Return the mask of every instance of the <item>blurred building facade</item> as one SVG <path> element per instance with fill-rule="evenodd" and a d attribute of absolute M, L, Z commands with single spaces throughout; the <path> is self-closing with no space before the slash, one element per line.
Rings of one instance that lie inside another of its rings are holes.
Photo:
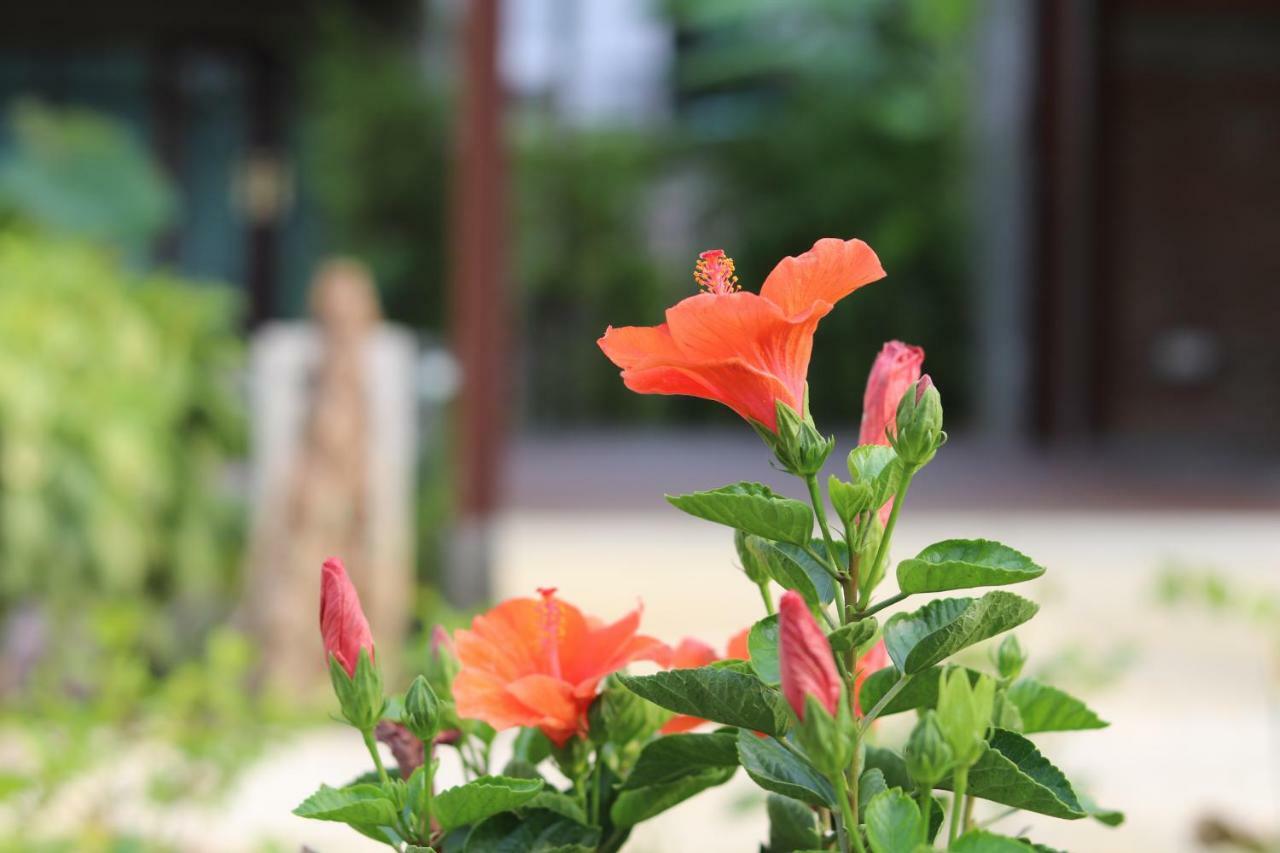
<path fill-rule="evenodd" d="M 1280 432 L 1280 350 L 1271 331 L 1280 312 L 1280 264 L 1266 242 L 1280 215 L 1280 163 L 1272 153 L 1280 136 L 1280 6 L 1261 0 L 1097 0 L 1032 4 L 1011 0 L 979 2 L 973 111 L 976 259 L 975 280 L 976 420 L 983 431 L 999 438 L 1065 440 L 1112 438 L 1194 444 L 1228 439 L 1256 447 L 1273 447 Z M 89 106 L 127 118 L 147 140 L 183 193 L 181 221 L 156 247 L 156 257 L 193 273 L 239 282 L 248 293 L 252 323 L 299 312 L 301 287 L 324 240 L 294 168 L 300 26 L 321 7 L 314 2 L 164 4 L 136 1 L 105 8 L 65 2 L 17 5 L 0 33 L 0 107 L 24 96 Z M 521 100 L 543 100 L 573 123 L 661 122 L 673 107 L 671 70 L 684 36 L 660 17 L 655 0 L 510 0 L 503 7 L 501 62 L 509 92 Z M 362 13 L 413 28 L 422 20 L 422 4 L 401 0 L 359 5 Z"/>

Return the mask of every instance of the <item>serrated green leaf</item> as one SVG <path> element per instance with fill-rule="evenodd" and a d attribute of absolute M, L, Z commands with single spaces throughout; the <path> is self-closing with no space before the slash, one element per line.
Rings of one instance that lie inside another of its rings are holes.
<path fill-rule="evenodd" d="M 1018 710 L 1022 723 L 1022 731 L 1027 734 L 1040 732 L 1080 730 L 1105 728 L 1109 725 L 1081 701 L 1058 689 L 1030 678 L 1022 678 L 1015 682 L 1007 691 L 1007 698 Z"/>
<path fill-rule="evenodd" d="M 1086 816 L 1086 812 L 1064 774 L 1038 751 L 1034 744 L 1019 734 L 996 728 L 983 754 L 969 771 L 967 792 L 974 796 L 1021 809 L 1064 819 L 1078 819 Z M 952 785 L 949 778 L 938 785 L 949 791 Z"/>
<path fill-rule="evenodd" d="M 909 795 L 897 788 L 879 793 L 866 806 L 866 826 L 867 838 L 873 853 L 911 853 L 916 849 L 924 835 L 923 819 L 916 804 Z"/>
<path fill-rule="evenodd" d="M 528 802 L 543 789 L 544 783 L 538 779 L 523 779 L 499 776 L 485 776 L 445 790 L 436 795 L 433 801 L 434 813 L 442 828 L 446 831 L 460 826 L 477 823 L 492 815 L 517 808 Z"/>
<path fill-rule="evenodd" d="M 935 708 L 937 704 L 938 684 L 943 669 L 937 665 L 914 675 L 880 713 L 880 717 L 922 708 Z M 888 666 L 869 675 L 860 687 L 859 703 L 862 708 L 873 708 L 900 677 L 896 667 Z M 968 675 L 971 683 L 975 683 L 981 673 L 972 669 L 961 667 Z"/>
<path fill-rule="evenodd" d="M 727 782 L 734 774 L 736 767 L 713 767 L 689 773 L 669 782 L 629 790 L 624 788 L 613 803 L 610 812 L 611 819 L 617 826 L 628 827 L 654 816 L 707 789 Z"/>
<path fill-rule="evenodd" d="M 895 614 L 885 625 L 883 634 L 887 650 L 895 665 L 906 674 L 918 673 L 938 663 L 964 648 L 1015 627 L 1031 618 L 1038 611 L 1038 605 L 1011 593 L 992 590 L 980 598 L 953 598 L 936 600 L 913 612 Z"/>
<path fill-rule="evenodd" d="M 735 734 L 727 733 L 680 734 L 663 737 L 649 743 L 641 753 L 631 774 L 627 779 L 611 808 L 610 817 L 618 826 L 631 826 L 655 815 L 710 787 L 726 782 L 735 772 L 738 763 Z"/>
<path fill-rule="evenodd" d="M 714 490 L 666 497 L 672 505 L 691 515 L 735 528 L 767 539 L 796 544 L 806 544 L 812 535 L 813 525 L 813 512 L 806 503 L 778 495 L 761 483 L 741 482 Z"/>
<path fill-rule="evenodd" d="M 780 693 L 751 675 L 721 667 L 672 670 L 643 676 L 619 674 L 619 681 L 640 696 L 668 710 L 733 726 L 774 734 L 784 734 L 790 723 L 790 710 Z"/>
<path fill-rule="evenodd" d="M 831 808 L 835 803 L 835 793 L 830 783 L 816 767 L 771 737 L 761 738 L 748 731 L 739 731 L 737 741 L 739 761 L 752 780 L 767 790 L 811 804 Z"/>
<path fill-rule="evenodd" d="M 599 843 L 601 830 L 596 827 L 588 827 L 546 810 L 531 810 L 521 815 L 506 813 L 496 815 L 476 825 L 467 838 L 464 853 L 591 853 Z"/>
<path fill-rule="evenodd" d="M 833 578 L 823 566 L 800 546 L 770 540 L 757 536 L 747 536 L 746 545 L 757 557 L 772 579 L 782 587 L 798 592 L 811 605 L 826 604 L 834 600 L 835 590 Z"/>
<path fill-rule="evenodd" d="M 780 684 L 780 671 L 778 657 L 778 615 L 773 614 L 755 623 L 750 629 L 747 640 L 751 667 L 758 677 L 767 684 L 776 685 Z"/>
<path fill-rule="evenodd" d="M 394 826 L 397 814 L 395 803 L 377 784 L 357 784 L 342 788 L 334 788 L 324 785 L 293 810 L 293 814 L 304 818 L 374 826 Z"/>
<path fill-rule="evenodd" d="M 834 653 L 843 654 L 857 647 L 864 646 L 874 639 L 879 626 L 875 617 L 867 617 L 858 621 L 846 624 L 828 634 L 828 640 Z"/>
<path fill-rule="evenodd" d="M 632 790 L 673 781 L 693 771 L 711 768 L 732 768 L 738 765 L 736 733 L 695 733 L 666 735 L 647 744 L 641 752 L 632 771 L 623 786 L 623 790 Z"/>
<path fill-rule="evenodd" d="M 983 830 L 977 830 L 964 833 L 949 849 L 961 853 L 1028 853 L 1034 849 L 1030 844 L 1020 839 L 999 835 Z"/>
<path fill-rule="evenodd" d="M 812 808 L 797 800 L 777 794 L 770 793 L 767 798 L 767 812 L 770 822 L 769 853 L 793 853 L 804 850 L 820 848 L 822 841 L 816 814 Z"/>
<path fill-rule="evenodd" d="M 879 768 L 869 768 L 859 776 L 858 797 L 858 815 L 861 822 L 865 822 L 865 811 L 867 806 L 875 796 L 889 789 L 883 771 Z"/>
<path fill-rule="evenodd" d="M 568 795 L 547 787 L 538 793 L 519 807 L 523 810 L 529 810 L 540 809 L 552 812 L 570 820 L 586 825 L 588 820 L 580 801 Z"/>
<path fill-rule="evenodd" d="M 1020 552 L 995 541 L 952 539 L 930 545 L 913 558 L 901 562 L 897 569 L 897 578 L 900 590 L 906 593 L 924 593 L 976 587 L 1005 585 L 1034 579 L 1043 574 L 1045 569 Z"/>
<path fill-rule="evenodd" d="M 868 770 L 873 769 L 879 769 L 883 774 L 889 788 L 898 787 L 910 790 L 913 784 L 903 759 L 897 752 L 888 748 L 871 745 L 867 745 L 865 755 L 864 768 Z"/>
<path fill-rule="evenodd" d="M 868 485 L 871 489 L 872 497 L 869 507 L 880 507 L 896 490 L 900 468 L 896 452 L 890 446 L 878 444 L 864 444 L 853 448 L 847 458 L 847 465 L 852 482 Z"/>

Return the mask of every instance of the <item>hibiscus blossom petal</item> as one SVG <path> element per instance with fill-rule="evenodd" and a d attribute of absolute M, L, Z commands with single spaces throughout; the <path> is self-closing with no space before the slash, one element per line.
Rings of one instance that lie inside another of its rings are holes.
<path fill-rule="evenodd" d="M 781 260 L 766 279 L 760 291 L 760 296 L 775 303 L 787 317 L 796 318 L 809 315 L 817 305 L 825 305 L 820 314 L 825 314 L 837 301 L 860 287 L 884 277 L 885 273 L 875 252 L 861 240 L 842 240 L 835 238 L 824 238 L 817 241 L 810 250 L 798 256 L 790 256 Z"/>

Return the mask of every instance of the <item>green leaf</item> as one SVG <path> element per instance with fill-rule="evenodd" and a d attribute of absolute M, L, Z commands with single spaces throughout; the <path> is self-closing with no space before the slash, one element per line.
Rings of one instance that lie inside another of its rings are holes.
<path fill-rule="evenodd" d="M 872 497 L 869 506 L 878 508 L 896 491 L 900 470 L 897 454 L 890 446 L 878 444 L 865 444 L 854 448 L 848 455 L 847 464 L 852 483 L 869 485 Z"/>
<path fill-rule="evenodd" d="M 911 853 L 916 849 L 924 835 L 923 818 L 911 797 L 899 789 L 881 791 L 868 804 L 866 810 L 866 829 L 868 841 L 873 853 Z"/>
<path fill-rule="evenodd" d="M 898 753 L 888 748 L 871 745 L 867 745 L 865 755 L 864 766 L 866 770 L 879 769 L 885 778 L 887 786 L 891 788 L 898 787 L 910 790 L 913 784 L 903 759 Z"/>
<path fill-rule="evenodd" d="M 855 648 L 865 645 L 874 639 L 879 626 L 875 617 L 867 617 L 858 621 L 846 624 L 828 634 L 828 640 L 834 653 L 843 654 Z"/>
<path fill-rule="evenodd" d="M 883 633 L 888 652 L 895 665 L 906 674 L 916 674 L 942 661 L 957 651 L 1010 629 L 1030 619 L 1038 611 L 1038 605 L 1011 593 L 992 590 L 980 598 L 952 598 L 933 601 L 916 611 L 896 614 L 886 623 Z"/>
<path fill-rule="evenodd" d="M 779 639 L 777 614 L 773 614 L 755 623 L 750 630 L 747 641 L 751 667 L 763 682 L 772 685 L 780 685 L 780 672 L 778 656 L 778 647 Z"/>
<path fill-rule="evenodd" d="M 736 770 L 736 765 L 706 768 L 687 773 L 670 781 L 633 789 L 623 788 L 611 807 L 610 816 L 614 824 L 623 827 L 632 826 L 662 812 L 707 789 L 727 782 Z"/>
<path fill-rule="evenodd" d="M 751 675 L 720 667 L 672 670 L 645 676 L 618 675 L 619 681 L 638 695 L 660 706 L 679 713 L 699 717 L 728 725 L 774 734 L 784 734 L 790 723 L 790 710 L 780 693 Z"/>
<path fill-rule="evenodd" d="M 1030 844 L 1020 839 L 999 835 L 983 830 L 977 830 L 964 833 L 949 849 L 958 853 L 1031 853 L 1034 849 Z"/>
<path fill-rule="evenodd" d="M 1086 812 L 1064 774 L 1038 751 L 1033 743 L 1016 733 L 996 728 L 983 754 L 969 771 L 967 792 L 980 798 L 1029 811 L 1065 819 L 1078 819 L 1086 816 Z M 937 787 L 949 790 L 953 787 L 949 778 Z"/>
<path fill-rule="evenodd" d="M 739 731 L 737 741 L 739 761 L 750 777 L 764 789 L 817 806 L 833 807 L 836 801 L 834 789 L 822 773 L 807 760 L 792 752 L 772 737 L 761 738 L 748 731 Z"/>
<path fill-rule="evenodd" d="M 588 827 L 549 811 L 538 809 L 519 815 L 509 813 L 499 814 L 479 823 L 468 835 L 464 851 L 468 853 L 592 853 L 599 843 L 601 829 L 594 827 Z"/>
<path fill-rule="evenodd" d="M 866 807 L 875 796 L 889 789 L 883 771 L 879 768 L 870 768 L 861 774 L 859 778 L 858 797 L 858 815 L 861 822 L 865 822 L 865 815 Z"/>
<path fill-rule="evenodd" d="M 647 819 L 710 787 L 726 782 L 735 772 L 738 762 L 735 734 L 727 733 L 679 734 L 662 737 L 645 746 L 611 809 L 610 816 L 616 825 L 630 826 Z"/>
<path fill-rule="evenodd" d="M 937 707 L 938 682 L 944 668 L 935 666 L 916 674 L 883 709 L 878 716 L 882 717 L 910 710 Z M 861 686 L 859 697 L 860 706 L 864 708 L 874 707 L 899 678 L 896 667 L 888 666 L 869 675 Z M 975 670 L 961 667 L 968 675 L 971 683 L 975 683 L 981 674 Z"/>
<path fill-rule="evenodd" d="M 468 824 L 474 824 L 492 815 L 517 808 L 529 801 L 543 789 L 543 781 L 538 779 L 525 779 L 497 776 L 484 776 L 462 785 L 447 789 L 436 795 L 433 801 L 435 816 L 445 831 Z"/>
<path fill-rule="evenodd" d="M 741 482 L 714 490 L 666 497 L 672 505 L 694 516 L 726 525 L 767 539 L 796 544 L 806 544 L 812 535 L 813 515 L 809 506 L 802 502 L 777 495 L 768 487 L 758 483 Z"/>
<path fill-rule="evenodd" d="M 800 546 L 770 540 L 756 536 L 747 536 L 747 546 L 757 557 L 774 581 L 785 588 L 796 591 L 811 605 L 830 603 L 834 598 L 835 592 L 834 581 L 826 569 Z"/>
<path fill-rule="evenodd" d="M 580 801 L 566 794 L 547 787 L 519 807 L 523 810 L 533 810 L 540 809 L 552 812 L 570 820 L 586 825 L 588 820 Z"/>
<path fill-rule="evenodd" d="M 306 818 L 372 826 L 394 826 L 397 814 L 396 805 L 377 784 L 357 784 L 343 788 L 323 786 L 292 811 L 294 815 Z"/>
<path fill-rule="evenodd" d="M 901 562 L 897 569 L 897 578 L 900 590 L 905 593 L 924 593 L 985 586 L 998 586 L 1031 580 L 1043 574 L 1045 570 L 1025 555 L 1000 543 L 986 540 L 972 540 L 952 539 L 930 545 L 913 558 Z"/>
<path fill-rule="evenodd" d="M 767 811 L 770 823 L 769 853 L 793 853 L 797 851 L 820 848 L 822 841 L 818 827 L 816 813 L 808 806 L 794 799 L 776 794 L 769 794 L 767 798 Z"/>
<path fill-rule="evenodd" d="M 633 790 L 673 781 L 691 772 L 712 768 L 734 768 L 738 766 L 737 739 L 735 733 L 671 734 L 648 743 L 641 752 L 631 773 L 623 786 L 623 790 Z"/>
<path fill-rule="evenodd" d="M 1020 712 L 1023 733 L 1079 730 L 1105 728 L 1109 725 L 1081 701 L 1058 689 L 1030 678 L 1021 678 L 1008 689 L 1007 698 Z"/>

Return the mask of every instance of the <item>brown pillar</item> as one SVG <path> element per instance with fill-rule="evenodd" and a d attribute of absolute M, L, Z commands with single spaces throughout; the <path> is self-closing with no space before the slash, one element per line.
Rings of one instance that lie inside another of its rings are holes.
<path fill-rule="evenodd" d="M 489 597 L 489 525 L 497 500 L 509 398 L 509 313 L 507 307 L 505 253 L 504 158 L 501 134 L 502 96 L 497 64 L 498 0 L 468 0 L 452 202 L 451 341 L 463 375 L 454 436 L 456 519 L 446 571 L 446 594 L 457 604 L 471 604 Z"/>

